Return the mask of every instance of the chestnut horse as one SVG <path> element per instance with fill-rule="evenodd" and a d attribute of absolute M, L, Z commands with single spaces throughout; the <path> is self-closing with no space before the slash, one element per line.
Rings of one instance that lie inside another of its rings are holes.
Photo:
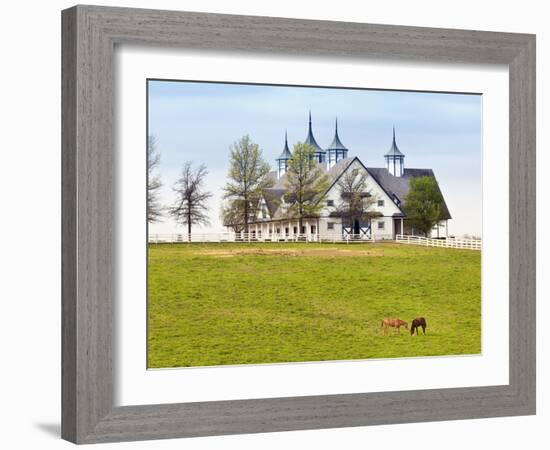
<path fill-rule="evenodd" d="M 422 327 L 423 333 L 425 336 L 425 330 L 427 326 L 426 321 L 424 317 L 417 317 L 412 321 L 410 331 L 411 336 L 414 335 L 415 330 L 417 335 L 419 334 L 418 329 L 420 327 Z"/>
<path fill-rule="evenodd" d="M 389 327 L 392 327 L 397 328 L 398 333 L 400 334 L 400 327 L 403 326 L 407 329 L 408 329 L 408 323 L 400 319 L 396 318 L 384 318 L 381 323 L 381 327 L 385 328 L 384 329 L 384 335 L 387 335 Z"/>

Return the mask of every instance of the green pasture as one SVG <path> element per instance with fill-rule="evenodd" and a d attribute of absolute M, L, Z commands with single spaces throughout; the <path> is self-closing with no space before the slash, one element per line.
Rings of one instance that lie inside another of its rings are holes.
<path fill-rule="evenodd" d="M 481 353 L 481 260 L 479 251 L 435 248 L 391 243 L 365 244 L 259 243 L 182 244 L 149 244 L 148 259 L 148 366 L 152 368 L 289 362 L 470 354 Z M 385 337 L 380 326 L 383 317 L 398 317 L 410 323 L 416 316 L 425 316 L 428 326 L 426 336 L 411 336 L 403 329 L 399 335 L 393 329 Z"/>

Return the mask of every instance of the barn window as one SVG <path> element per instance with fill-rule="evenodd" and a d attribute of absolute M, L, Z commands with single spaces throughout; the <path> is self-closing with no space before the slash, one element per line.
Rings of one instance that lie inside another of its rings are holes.
<path fill-rule="evenodd" d="M 378 224 L 378 229 L 384 229 L 385 227 L 385 222 L 383 221 L 379 221 Z"/>
<path fill-rule="evenodd" d="M 311 234 L 315 234 L 316 230 L 315 224 L 314 226 L 313 224 L 310 228 L 310 232 Z"/>
<path fill-rule="evenodd" d="M 383 207 L 384 205 L 384 200 L 378 200 L 377 204 L 378 206 L 379 207 Z"/>
<path fill-rule="evenodd" d="M 334 206 L 334 200 L 327 200 L 327 206 Z"/>
<path fill-rule="evenodd" d="M 328 222 L 327 225 L 327 229 L 330 230 L 334 230 L 334 222 Z"/>

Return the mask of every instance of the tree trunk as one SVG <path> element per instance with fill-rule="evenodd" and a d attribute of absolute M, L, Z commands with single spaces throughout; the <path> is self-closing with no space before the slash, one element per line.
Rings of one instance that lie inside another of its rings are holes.
<path fill-rule="evenodd" d="M 191 242 L 191 228 L 192 230 L 191 215 L 189 211 L 188 216 L 187 224 L 188 228 L 188 242 Z"/>
<path fill-rule="evenodd" d="M 248 233 L 248 219 L 249 218 L 248 209 L 249 209 L 248 200 L 246 196 L 244 198 L 244 231 L 247 235 Z"/>

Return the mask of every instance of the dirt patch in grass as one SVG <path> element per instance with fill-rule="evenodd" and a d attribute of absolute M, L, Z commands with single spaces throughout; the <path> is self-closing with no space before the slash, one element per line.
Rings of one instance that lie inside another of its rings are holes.
<path fill-rule="evenodd" d="M 335 248 L 306 248 L 302 249 L 294 248 L 269 249 L 255 248 L 250 248 L 246 249 L 241 248 L 233 250 L 203 250 L 196 253 L 203 256 L 209 256 L 226 258 L 227 257 L 252 256 L 273 256 L 296 257 L 325 257 L 329 258 L 340 257 L 377 257 L 384 256 L 383 251 L 363 250 L 358 250 Z"/>

